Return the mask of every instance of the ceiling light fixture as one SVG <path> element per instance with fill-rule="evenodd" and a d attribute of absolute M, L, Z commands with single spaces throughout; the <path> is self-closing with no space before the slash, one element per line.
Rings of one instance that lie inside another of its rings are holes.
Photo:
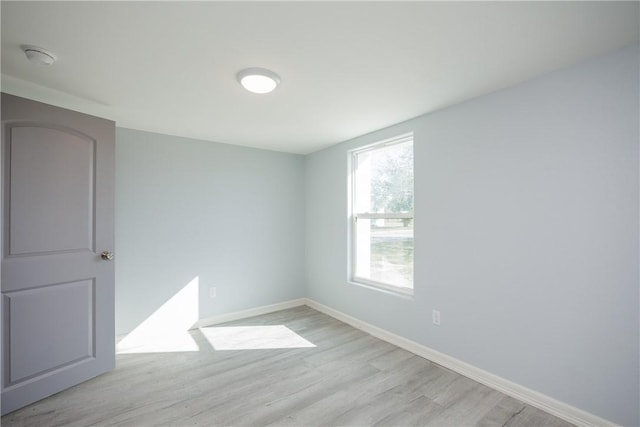
<path fill-rule="evenodd" d="M 50 52 L 45 49 L 35 46 L 26 45 L 21 47 L 22 49 L 28 59 L 32 62 L 41 65 L 50 65 L 54 63 L 57 59 L 56 55 Z"/>
<path fill-rule="evenodd" d="M 247 90 L 254 93 L 261 94 L 272 92 L 277 87 L 280 82 L 279 76 L 275 73 L 267 69 L 254 67 L 241 70 L 237 75 L 237 78 L 241 85 Z"/>

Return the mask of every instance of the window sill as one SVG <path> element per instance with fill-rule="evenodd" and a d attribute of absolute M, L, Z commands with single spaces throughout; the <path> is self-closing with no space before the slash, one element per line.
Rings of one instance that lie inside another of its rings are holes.
<path fill-rule="evenodd" d="M 383 284 L 359 278 L 353 278 L 348 281 L 348 284 L 357 286 L 372 290 L 394 296 L 402 298 L 409 300 L 414 300 L 414 290 L 412 289 L 401 288 Z"/>

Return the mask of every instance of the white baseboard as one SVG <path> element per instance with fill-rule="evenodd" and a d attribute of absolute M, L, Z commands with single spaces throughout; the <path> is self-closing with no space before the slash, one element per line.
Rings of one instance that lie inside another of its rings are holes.
<path fill-rule="evenodd" d="M 245 310 L 208 317 L 198 320 L 191 328 L 199 328 L 232 321 L 239 320 L 251 317 L 270 313 L 295 307 L 304 305 L 308 302 L 306 298 L 300 298 L 270 305 L 262 306 Z"/>
<path fill-rule="evenodd" d="M 578 426 L 591 427 L 616 427 L 616 424 L 597 416 L 567 404 L 476 367 L 413 341 L 407 339 L 378 327 L 367 323 L 310 299 L 306 297 L 305 304 L 314 309 L 372 335 L 440 365 L 460 374 L 553 415 Z"/>

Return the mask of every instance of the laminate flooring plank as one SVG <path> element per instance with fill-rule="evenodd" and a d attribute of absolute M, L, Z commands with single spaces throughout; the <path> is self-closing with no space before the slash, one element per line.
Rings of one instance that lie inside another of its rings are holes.
<path fill-rule="evenodd" d="M 391 376 L 387 373 L 380 371 L 357 382 L 349 383 L 335 393 L 329 395 L 299 410 L 293 412 L 272 424 L 281 426 L 286 425 L 292 426 L 311 425 L 335 425 L 335 419 L 356 407 L 365 405 L 373 400 L 377 401 L 379 396 L 400 386 L 407 383 L 411 378 L 419 377 L 421 373 L 427 366 L 428 362 L 414 355 L 415 363 L 408 363 Z M 385 403 L 395 396 L 392 394 L 383 396 Z"/>
<path fill-rule="evenodd" d="M 295 393 L 313 383 L 321 380 L 321 376 L 301 366 L 292 369 L 291 375 L 285 378 L 266 377 L 253 383 L 235 384 L 230 388 L 215 390 L 209 390 L 204 393 L 198 393 L 168 400 L 166 404 L 160 402 L 156 405 L 141 412 L 110 420 L 106 425 L 130 425 L 137 419 L 143 419 L 151 425 L 186 425 L 198 420 L 210 425 L 220 425 L 219 419 L 223 419 L 226 413 L 240 413 L 251 410 L 251 406 L 256 403 L 256 395 L 283 395 L 287 393 Z"/>
<path fill-rule="evenodd" d="M 178 401 L 161 409 L 172 414 L 179 414 L 178 419 L 183 419 L 198 416 L 203 413 L 208 413 L 208 419 L 212 415 L 219 415 L 225 411 L 244 411 L 248 401 L 252 401 L 254 395 L 269 395 L 275 390 L 280 390 L 295 394 L 298 389 L 306 387 L 310 383 L 317 382 L 323 377 L 317 373 L 309 370 L 301 365 L 289 367 L 285 372 L 266 372 L 251 379 L 226 385 L 222 387 L 212 388 L 205 392 Z M 166 417 L 168 421 L 174 417 Z"/>
<path fill-rule="evenodd" d="M 144 405 L 131 412 L 112 418 L 111 422 L 115 424 L 122 423 L 126 424 L 137 417 L 143 419 L 149 417 L 153 418 L 161 411 L 170 412 L 175 410 L 182 411 L 187 409 L 200 411 L 218 404 L 223 404 L 231 399 L 241 399 L 252 392 L 256 392 L 269 387 L 276 380 L 283 370 L 291 371 L 297 375 L 303 371 L 296 372 L 295 367 L 289 366 L 287 359 L 283 359 L 280 368 L 272 367 L 264 371 L 258 371 L 252 370 L 249 375 L 232 382 L 226 381 L 216 383 L 214 377 L 210 380 L 204 379 L 191 384 L 171 383 L 169 387 L 163 387 L 142 399 Z M 198 409 L 200 404 L 205 409 Z"/>
<path fill-rule="evenodd" d="M 374 359 L 369 361 L 370 364 L 378 369 L 383 371 L 387 371 L 394 368 L 409 359 L 410 359 L 416 356 L 412 353 L 403 349 L 393 346 L 393 350 L 389 352 L 383 354 L 379 356 Z"/>
<path fill-rule="evenodd" d="M 453 372 L 434 363 L 429 362 L 428 370 L 427 368 L 419 378 L 413 378 L 409 381 L 416 382 L 418 380 L 421 394 L 430 399 L 434 400 L 444 395 L 445 392 L 450 388 L 452 383 L 462 376 Z M 439 405 L 447 404 L 441 398 Z"/>
<path fill-rule="evenodd" d="M 197 377 L 185 376 L 181 368 L 178 374 L 171 371 L 181 365 L 153 366 L 152 369 L 162 373 L 164 377 L 160 380 L 156 377 L 147 377 L 144 383 L 137 382 L 135 387 L 129 390 L 124 389 L 108 390 L 111 397 L 109 404 L 124 405 L 129 401 L 140 402 L 135 408 L 128 405 L 128 411 L 141 414 L 152 412 L 158 405 L 165 406 L 174 401 L 196 393 L 214 392 L 225 388 L 231 383 L 235 384 L 252 383 L 258 375 L 270 370 L 262 371 L 255 360 L 248 365 L 248 369 L 242 369 L 243 366 L 230 366 L 227 371 L 209 376 Z M 295 359 L 296 355 L 289 355 L 282 353 L 277 355 L 279 359 L 274 361 L 272 357 L 263 357 L 263 362 L 273 369 L 274 373 L 289 368 L 289 361 Z M 99 407 L 100 402 L 93 402 L 92 408 Z M 215 384 L 210 381 L 212 377 L 216 378 Z"/>
<path fill-rule="evenodd" d="M 464 398 L 467 394 L 476 390 L 478 383 L 470 379 L 443 369 L 439 369 L 434 372 L 434 381 L 428 383 L 423 391 L 426 397 L 430 398 L 440 405 L 446 407 Z"/>
<path fill-rule="evenodd" d="M 380 423 L 384 425 L 394 424 L 399 425 L 410 425 L 413 423 L 409 420 L 417 417 L 416 412 L 422 412 L 425 417 L 432 417 L 440 413 L 443 408 L 421 394 L 415 384 L 405 383 L 396 386 L 372 398 L 373 405 L 378 407 L 376 418 L 370 418 L 370 414 L 366 414 L 362 410 L 360 416 L 366 417 L 371 422 L 366 425 L 376 425 Z"/>
<path fill-rule="evenodd" d="M 505 427 L 529 427 L 533 426 L 556 427 L 571 427 L 572 424 L 546 413 L 543 411 L 533 407 L 526 405 L 525 408 L 509 420 L 505 425 Z"/>
<path fill-rule="evenodd" d="M 454 400 L 449 402 L 442 412 L 437 416 L 424 425 L 436 427 L 452 427 L 477 425 L 502 399 L 504 395 L 497 391 L 476 382 L 473 387 L 466 390 Z M 436 398 L 435 403 L 439 402 Z"/>
<path fill-rule="evenodd" d="M 374 359 L 389 352 L 393 351 L 393 345 L 378 340 L 371 340 L 372 337 L 364 337 L 348 344 L 344 345 L 341 352 L 325 352 L 319 357 L 315 354 L 307 357 L 303 360 L 313 368 L 323 372 L 330 372 L 351 366 L 356 367 L 367 364 L 369 360 Z"/>
<path fill-rule="evenodd" d="M 179 405 L 197 408 L 200 402 L 206 410 L 218 411 L 220 407 L 224 406 L 228 409 L 234 405 L 228 402 L 240 402 L 253 394 L 270 394 L 277 382 L 281 388 L 286 378 L 303 379 L 305 384 L 311 381 L 319 381 L 323 378 L 320 373 L 308 370 L 296 354 L 285 357 L 265 359 L 252 365 L 250 369 L 243 369 L 243 366 L 238 366 L 228 372 L 211 377 L 205 377 L 189 384 L 171 382 L 169 387 L 161 388 L 160 392 L 146 398 L 147 406 L 137 411 L 137 415 L 147 415 L 168 407 L 172 408 L 171 402 L 178 401 Z M 295 391 L 290 384 L 285 381 L 285 389 Z M 131 420 L 131 414 L 127 414 L 124 420 Z M 190 401 L 186 403 L 185 393 Z M 195 391 L 196 395 L 190 396 Z M 205 397 L 201 400 L 199 396 Z"/>
<path fill-rule="evenodd" d="M 4 416 L 0 421 L 5 427 L 170 426 L 302 426 L 387 426 L 436 425 L 528 427 L 568 427 L 568 423 L 518 401 L 307 307 L 294 308 L 213 326 L 189 332 L 190 337 L 197 345 L 197 351 L 179 352 L 117 354 L 115 370 Z M 247 350 L 220 350 L 224 345 L 206 333 L 230 331 L 239 326 L 237 332 L 244 334 L 240 342 L 248 345 Z M 292 348 L 277 336 L 266 332 L 275 330 L 296 333 L 315 347 Z"/>
<path fill-rule="evenodd" d="M 484 427 L 503 426 L 512 418 L 525 409 L 526 405 L 523 403 L 509 396 L 504 396 L 485 416 L 478 421 L 476 425 L 479 427 Z"/>
<path fill-rule="evenodd" d="M 390 409 L 390 413 L 381 420 L 375 423 L 374 426 L 379 427 L 415 426 L 423 426 L 427 422 L 439 414 L 444 410 L 441 406 L 424 396 L 420 396 L 415 399 L 404 404 L 400 404 L 394 409 Z"/>
<path fill-rule="evenodd" d="M 340 371 L 326 374 L 321 380 L 295 393 L 286 393 L 282 395 L 273 393 L 267 395 L 257 396 L 246 403 L 245 410 L 231 413 L 225 410 L 221 425 L 246 426 L 260 426 L 270 424 L 292 412 L 308 406 L 321 399 L 338 391 L 353 381 L 358 381 L 370 376 L 375 373 L 375 369 L 368 366 L 362 366 L 358 368 Z M 197 420 L 206 424 L 207 418 Z"/>
<path fill-rule="evenodd" d="M 352 402 L 352 408 L 337 416 L 329 425 L 372 425 L 404 408 L 422 396 L 422 391 L 427 383 L 433 380 L 433 373 L 441 369 L 438 366 L 418 356 L 413 357 L 398 365 L 391 376 L 386 371 L 379 374 L 385 378 L 374 387 L 370 387 L 360 394 L 356 400 Z M 430 409 L 430 415 L 434 415 L 435 407 Z"/>

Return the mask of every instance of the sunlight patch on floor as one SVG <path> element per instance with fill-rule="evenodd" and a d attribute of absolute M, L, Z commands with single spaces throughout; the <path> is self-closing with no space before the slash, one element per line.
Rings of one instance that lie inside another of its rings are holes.
<path fill-rule="evenodd" d="M 204 327 L 199 329 L 215 350 L 247 350 L 270 349 L 309 348 L 316 346 L 291 330 L 283 325 L 262 325 L 258 326 L 238 326 Z"/>
<path fill-rule="evenodd" d="M 199 347 L 189 332 L 190 328 L 199 320 L 199 279 L 197 275 L 183 288 L 132 331 L 116 344 L 116 354 L 147 353 L 172 352 L 190 352 L 199 351 Z"/>

